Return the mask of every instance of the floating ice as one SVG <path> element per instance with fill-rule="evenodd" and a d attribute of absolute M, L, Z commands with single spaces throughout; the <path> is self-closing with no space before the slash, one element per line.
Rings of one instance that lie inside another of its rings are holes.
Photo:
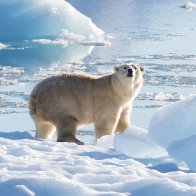
<path fill-rule="evenodd" d="M 165 93 L 163 92 L 159 92 L 161 93 L 156 94 L 155 99 L 157 101 L 168 101 L 181 100 L 186 97 L 186 95 L 180 94 L 174 92 L 170 93 L 169 92 Z"/>
<path fill-rule="evenodd" d="M 155 100 L 163 101 L 164 100 L 167 98 L 166 94 L 162 92 L 160 92 L 160 93 L 156 95 Z"/>
<path fill-rule="evenodd" d="M 64 47 L 68 46 L 68 42 L 69 43 L 67 40 L 59 39 L 54 40 L 46 39 L 35 39 L 31 41 L 43 44 L 52 44 L 63 45 Z"/>
<path fill-rule="evenodd" d="M 182 5 L 180 5 L 181 8 L 185 8 L 186 9 L 191 10 L 196 8 L 196 4 L 193 3 L 189 1 L 188 2 Z"/>
<path fill-rule="evenodd" d="M 21 75 L 24 73 L 24 69 L 17 67 L 5 66 L 1 66 L 0 64 L 0 85 L 5 85 L 16 84 L 18 82 L 18 78 L 22 76 Z"/>
<path fill-rule="evenodd" d="M 8 46 L 0 42 L 0 50 L 3 49 L 4 49 Z"/>
<path fill-rule="evenodd" d="M 66 39 L 70 38 L 75 39 L 79 37 L 83 40 L 88 39 L 98 40 L 102 39 L 104 32 L 100 29 L 87 17 L 78 11 L 72 6 L 67 2 L 63 0 L 39 0 L 41 1 L 33 0 L 17 0 L 13 1 L 0 1 L 0 40 L 9 41 L 29 40 L 36 39 L 51 39 L 53 40 L 60 37 Z"/>

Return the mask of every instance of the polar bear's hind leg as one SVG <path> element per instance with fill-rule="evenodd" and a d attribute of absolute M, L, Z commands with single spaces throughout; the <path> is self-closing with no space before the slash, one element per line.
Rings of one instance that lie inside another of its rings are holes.
<path fill-rule="evenodd" d="M 37 121 L 39 120 L 35 121 L 36 131 L 35 137 L 44 139 L 48 139 L 52 137 L 52 136 L 55 131 L 55 129 L 54 124 L 53 126 L 50 122 L 42 121 Z"/>
<path fill-rule="evenodd" d="M 74 116 L 68 115 L 65 116 L 60 118 L 59 117 L 57 124 L 57 142 L 73 142 L 80 145 L 84 144 L 85 143 L 81 142 L 75 137 L 77 126 L 78 121 L 77 120 Z"/>

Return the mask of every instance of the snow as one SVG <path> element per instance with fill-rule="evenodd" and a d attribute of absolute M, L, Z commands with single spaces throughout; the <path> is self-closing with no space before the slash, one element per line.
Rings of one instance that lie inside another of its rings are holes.
<path fill-rule="evenodd" d="M 125 154 L 128 156 L 136 158 L 157 158 L 161 157 L 166 156 L 168 155 L 166 151 L 161 147 L 148 138 L 148 131 L 139 127 L 131 126 L 131 127 L 126 129 L 123 133 L 118 133 L 114 135 L 110 136 L 105 136 L 101 138 L 98 142 L 98 145 L 110 148 L 115 148 L 116 150 Z"/>
<path fill-rule="evenodd" d="M 183 100 L 163 107 L 157 111 L 152 119 L 148 130 L 133 126 L 129 128 L 122 133 L 117 133 L 110 136 L 105 136 L 98 141 L 98 145 L 87 145 L 80 146 L 73 143 L 58 143 L 52 140 L 43 140 L 33 138 L 34 131 L 0 132 L 0 195 L 28 196 L 39 195 L 117 195 L 169 195 L 196 195 L 196 174 L 193 169 L 196 169 L 196 159 L 194 153 L 196 142 L 196 134 L 194 134 L 195 122 L 195 108 L 196 96 L 192 96 Z M 179 119 L 183 119 L 184 126 L 180 124 Z M 179 137 L 179 126 L 182 130 Z M 184 161 L 188 167 L 184 165 Z M 170 118 L 170 121 L 165 120 Z"/>
<path fill-rule="evenodd" d="M 152 118 L 149 127 L 149 137 L 156 141 L 160 145 L 166 148 L 170 156 L 176 159 L 176 160 L 185 162 L 190 169 L 196 170 L 196 158 L 193 150 L 196 146 L 196 96 L 191 96 L 183 100 L 176 102 L 167 106 L 163 107 L 156 112 Z"/>
<path fill-rule="evenodd" d="M 165 194 L 172 195 L 192 195 L 196 194 L 195 181 L 196 173 L 188 174 L 179 170 L 177 166 L 170 164 L 162 164 L 162 167 L 172 168 L 176 169 L 170 173 L 162 173 L 155 170 L 155 168 L 148 168 L 146 165 L 112 149 L 103 148 L 96 146 L 89 145 L 79 146 L 75 144 L 67 143 L 57 143 L 53 141 L 36 140 L 31 136 L 29 132 L 15 132 L 11 133 L 0 133 L 0 168 L 1 172 L 0 181 L 0 195 L 13 195 L 17 196 L 26 195 L 110 195 L 130 195 L 131 192 L 134 195 L 161 195 Z"/>
<path fill-rule="evenodd" d="M 190 169 L 195 170 L 196 170 L 196 159 L 194 150 L 196 147 L 196 135 L 192 135 L 194 136 L 191 136 L 181 140 L 173 142 L 167 149 L 170 155 L 171 156 L 177 160 L 182 161 L 184 161 Z"/>
<path fill-rule="evenodd" d="M 63 0 L 39 0 L 41 1 L 33 0 L 27 0 L 4 1 L 4 0 L 0 2 L 0 40 L 7 41 L 34 40 L 32 39 L 52 39 L 50 40 L 60 39 L 76 41 L 93 40 L 94 42 L 98 41 L 99 42 L 103 40 L 104 32 L 93 23 L 90 18 L 89 18 L 78 11 L 71 5 L 67 2 Z"/>
<path fill-rule="evenodd" d="M 168 147 L 171 143 L 175 141 L 184 139 L 191 136 L 195 135 L 196 127 L 196 96 L 191 96 L 185 99 L 165 106 L 159 109 L 153 116 L 149 125 L 149 136 L 155 141 L 159 144 L 164 147 Z"/>

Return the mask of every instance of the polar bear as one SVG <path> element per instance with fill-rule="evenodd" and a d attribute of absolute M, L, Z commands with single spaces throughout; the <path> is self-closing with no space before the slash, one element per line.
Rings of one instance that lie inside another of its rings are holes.
<path fill-rule="evenodd" d="M 75 74 L 67 73 L 45 79 L 39 83 L 33 90 L 30 96 L 29 103 L 29 108 L 30 114 L 35 123 L 36 129 L 35 137 L 47 139 L 52 135 L 56 127 L 57 133 L 57 142 L 74 142 L 78 144 L 84 144 L 75 138 L 75 136 L 77 127 L 87 124 L 94 123 L 95 127 L 95 135 L 97 140 L 104 135 L 109 135 L 116 131 L 121 132 L 130 125 L 131 103 L 138 94 L 143 84 L 143 78 L 144 68 L 138 65 L 132 64 L 126 64 L 114 68 L 114 73 L 112 74 L 97 78 L 93 76 L 84 74 Z"/>

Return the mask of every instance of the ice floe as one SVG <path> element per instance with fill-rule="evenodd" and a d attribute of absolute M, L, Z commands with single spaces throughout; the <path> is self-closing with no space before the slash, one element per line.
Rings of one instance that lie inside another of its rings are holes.
<path fill-rule="evenodd" d="M 4 44 L 0 42 L 0 50 L 3 49 L 7 48 L 7 45 Z"/>
<path fill-rule="evenodd" d="M 196 4 L 190 1 L 189 1 L 186 3 L 179 6 L 182 8 L 184 8 L 189 10 L 196 9 Z"/>

